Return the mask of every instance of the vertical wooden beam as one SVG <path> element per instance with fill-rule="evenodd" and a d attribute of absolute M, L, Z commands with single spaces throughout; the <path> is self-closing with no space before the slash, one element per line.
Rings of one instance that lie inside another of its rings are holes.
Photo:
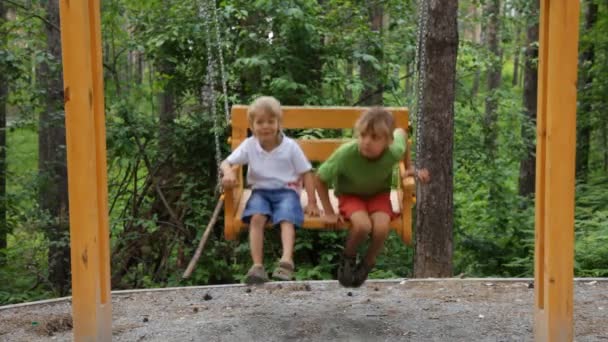
<path fill-rule="evenodd" d="M 573 341 L 573 278 L 574 256 L 574 197 L 575 175 L 576 119 L 576 87 L 578 52 L 579 0 L 540 0 L 541 15 L 540 30 L 537 145 L 535 264 L 535 340 L 540 341 Z"/>
<path fill-rule="evenodd" d="M 107 204 L 107 188 L 105 132 L 99 0 L 76 1 L 72 0 L 61 0 L 60 7 L 66 123 L 66 133 L 70 214 L 70 232 L 72 275 L 72 304 L 74 331 L 74 340 L 79 341 L 111 341 L 111 307 Z"/>

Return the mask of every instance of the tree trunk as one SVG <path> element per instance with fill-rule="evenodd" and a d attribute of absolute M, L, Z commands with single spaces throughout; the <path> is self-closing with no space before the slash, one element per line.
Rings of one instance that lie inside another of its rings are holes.
<path fill-rule="evenodd" d="M 579 84 L 580 102 L 577 118 L 577 137 L 576 160 L 576 175 L 577 179 L 586 180 L 588 172 L 589 155 L 592 130 L 591 115 L 593 102 L 588 94 L 592 87 L 593 79 L 593 75 L 590 69 L 594 62 L 595 56 L 595 49 L 593 41 L 589 41 L 587 46 L 583 45 L 579 63 L 582 76 L 580 77 L 581 81 Z M 589 0 L 587 11 L 585 15 L 585 28 L 583 32 L 589 32 L 593 27 L 597 20 L 598 5 L 593 0 Z"/>
<path fill-rule="evenodd" d="M 481 27 L 481 20 L 478 19 L 482 16 L 481 10 L 475 6 L 475 11 L 474 17 L 477 21 L 474 25 L 473 43 L 477 44 L 481 47 L 485 40 L 485 33 Z M 471 98 L 475 99 L 478 95 L 481 79 L 481 66 L 476 68 L 475 73 L 473 77 L 473 80 L 470 95 L 471 93 Z"/>
<path fill-rule="evenodd" d="M 134 53 L 136 62 L 135 63 L 136 67 L 135 74 L 135 81 L 137 85 L 141 85 L 143 81 L 144 71 L 144 55 L 141 51 L 137 51 Z"/>
<path fill-rule="evenodd" d="M 475 73 L 472 86 L 471 89 L 471 98 L 473 98 L 473 99 L 477 97 L 479 90 L 480 83 L 481 77 L 481 69 L 482 68 L 478 67 L 475 72 Z"/>
<path fill-rule="evenodd" d="M 346 62 L 346 71 L 345 69 L 346 75 L 347 85 L 345 89 L 344 90 L 344 95 L 345 103 L 349 105 L 349 106 L 354 104 L 353 101 L 353 93 L 352 88 L 353 74 L 354 68 L 352 59 L 349 58 Z"/>
<path fill-rule="evenodd" d="M 514 37 L 513 41 L 514 41 L 513 67 L 513 71 L 512 86 L 515 87 L 520 83 L 519 79 L 522 72 L 520 72 L 520 40 L 521 31 L 520 26 L 516 25 L 514 29 Z M 515 8 L 514 17 L 518 17 L 522 14 Z M 504 12 L 509 11 L 508 6 L 505 6 Z"/>
<path fill-rule="evenodd" d="M 363 83 L 364 87 L 359 100 L 359 104 L 371 106 L 372 105 L 383 105 L 383 84 L 381 75 L 383 71 L 375 69 L 372 62 L 362 61 L 360 65 L 360 76 Z M 367 49 L 366 53 L 375 57 L 382 66 L 383 55 L 382 40 L 382 30 L 384 14 L 383 4 L 377 0 L 372 0 L 368 2 L 369 17 L 371 30 L 375 39 L 371 39 L 365 42 Z"/>
<path fill-rule="evenodd" d="M 604 152 L 604 172 L 608 173 L 608 120 L 606 120 L 602 126 L 602 145 Z"/>
<path fill-rule="evenodd" d="M 7 246 L 7 239 L 9 231 L 6 218 L 7 203 L 6 198 L 6 115 L 8 91 L 8 83 L 7 74 L 0 64 L 0 265 L 4 265 L 5 261 L 4 253 Z M 3 27 L 6 20 L 6 9 L 4 6 L 4 2 L 0 1 L 0 28 Z M 3 32 L 0 38 L 0 48 L 4 48 L 7 42 L 6 40 L 6 36 Z"/>
<path fill-rule="evenodd" d="M 453 235 L 453 166 L 454 108 L 456 78 L 456 61 L 458 46 L 458 28 L 457 24 L 458 0 L 450 0 L 441 2 L 433 1 L 429 2 L 428 25 L 425 53 L 426 59 L 424 74 L 426 79 L 423 90 L 424 98 L 422 102 L 422 123 L 420 147 L 417 155 L 419 167 L 429 168 L 432 180 L 428 185 L 417 184 L 416 224 L 416 248 L 414 258 L 414 277 L 448 277 L 452 275 Z"/>
<path fill-rule="evenodd" d="M 169 81 L 165 87 L 164 91 L 159 94 L 159 147 L 161 158 L 167 157 L 171 149 L 171 142 L 173 138 L 173 125 L 175 117 L 175 93 L 173 84 L 174 82 Z M 166 63 L 159 66 L 159 72 L 164 75 L 171 75 L 175 72 L 175 67 Z"/>
<path fill-rule="evenodd" d="M 519 81 L 519 69 L 520 59 L 519 46 L 517 45 L 515 50 L 514 59 L 514 66 L 513 73 L 512 86 L 514 87 L 518 85 Z M 517 35 L 519 35 L 519 32 L 517 32 Z"/>
<path fill-rule="evenodd" d="M 496 91 L 499 89 L 501 81 L 502 61 L 501 53 L 499 43 L 499 26 L 500 0 L 490 0 L 486 3 L 485 14 L 489 21 L 486 28 L 486 40 L 491 57 L 493 59 L 488 70 L 487 81 L 487 90 L 488 94 L 486 98 L 485 108 L 484 129 L 484 145 L 488 152 L 489 160 L 494 160 L 497 150 L 498 127 L 497 122 L 498 117 L 497 113 L 498 105 L 498 101 Z"/>
<path fill-rule="evenodd" d="M 411 81 L 410 80 L 410 70 L 411 70 L 409 61 L 408 63 L 407 61 L 405 65 L 405 70 L 404 87 L 403 85 L 404 89 L 403 95 L 407 101 L 410 97 L 410 92 L 409 90 Z"/>
<path fill-rule="evenodd" d="M 41 175 L 39 202 L 41 210 L 49 215 L 49 219 L 45 228 L 46 235 L 49 241 L 48 257 L 49 269 L 49 280 L 59 294 L 64 295 L 68 293 L 70 286 L 70 263 L 67 170 L 65 142 L 65 118 L 63 108 L 63 84 L 61 70 L 61 51 L 60 32 L 50 25 L 46 25 L 45 29 L 47 37 L 47 53 L 55 58 L 56 64 L 50 66 L 49 62 L 40 64 L 40 78 L 45 90 L 46 98 L 46 106 L 39 119 L 39 171 Z M 59 0 L 48 0 L 46 7 L 48 21 L 58 27 L 60 26 L 59 17 Z"/>
<path fill-rule="evenodd" d="M 604 170 L 607 174 L 608 172 L 608 121 L 604 115 L 604 123 L 602 127 L 603 147 L 604 154 L 603 159 Z M 604 4 L 608 9 L 608 0 L 604 0 Z"/>
<path fill-rule="evenodd" d="M 523 104 L 526 116 L 524 118 L 528 124 L 522 124 L 521 134 L 526 145 L 527 152 L 520 164 L 519 187 L 519 195 L 533 197 L 535 191 L 536 163 L 535 146 L 535 140 L 536 132 L 534 128 L 536 127 L 538 74 L 537 63 L 538 54 L 539 24 L 537 18 L 539 6 L 539 1 L 535 0 L 531 15 L 534 19 L 532 24 L 529 24 L 527 31 L 527 45 L 525 54 Z"/>

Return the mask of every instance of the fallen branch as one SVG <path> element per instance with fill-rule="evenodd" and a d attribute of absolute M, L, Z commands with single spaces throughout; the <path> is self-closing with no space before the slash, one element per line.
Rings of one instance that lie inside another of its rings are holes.
<path fill-rule="evenodd" d="M 195 267 L 197 262 L 201 255 L 204 247 L 212 228 L 217 220 L 221 209 L 223 205 L 223 199 L 221 196 L 215 208 L 211 219 L 201 239 L 194 255 L 191 260 L 182 277 L 184 279 L 189 278 Z"/>

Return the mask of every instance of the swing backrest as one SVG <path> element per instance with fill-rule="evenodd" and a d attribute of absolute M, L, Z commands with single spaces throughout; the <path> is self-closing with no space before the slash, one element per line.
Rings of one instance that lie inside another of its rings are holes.
<path fill-rule="evenodd" d="M 283 114 L 282 127 L 286 129 L 310 129 L 314 128 L 325 129 L 352 129 L 359 116 L 369 107 L 318 107 L 296 106 L 282 106 Z M 345 139 L 298 139 L 297 141 L 303 150 L 308 159 L 312 161 L 324 161 L 331 155 L 336 148 L 346 141 Z M 249 125 L 247 118 L 247 106 L 241 105 L 234 105 L 231 112 L 232 120 L 232 127 L 231 146 L 233 150 L 238 147 L 241 142 L 246 139 Z M 396 126 L 408 130 L 408 109 L 404 107 L 386 107 L 386 109 L 394 115 L 396 122 Z"/>

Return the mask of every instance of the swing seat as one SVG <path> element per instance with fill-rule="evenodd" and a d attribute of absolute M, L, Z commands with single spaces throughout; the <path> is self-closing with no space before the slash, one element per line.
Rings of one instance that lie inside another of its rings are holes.
<path fill-rule="evenodd" d="M 368 108 L 362 107 L 307 107 L 283 106 L 283 116 L 282 127 L 286 129 L 351 129 L 361 113 Z M 391 191 L 391 200 L 393 211 L 399 215 L 391 221 L 390 225 L 407 245 L 412 245 L 412 219 L 411 210 L 414 202 L 415 184 L 413 177 L 397 178 L 397 188 Z M 248 227 L 241 219 L 244 208 L 251 194 L 251 190 L 244 187 L 243 166 L 234 166 L 238 179 L 238 186 L 224 192 L 225 209 L 224 232 L 226 240 L 235 240 L 241 232 Z M 348 140 L 342 139 L 301 139 L 297 141 L 309 160 L 322 162 L 328 158 L 336 148 Z M 233 150 L 243 141 L 247 138 L 248 123 L 247 118 L 247 106 L 235 105 L 232 108 L 232 134 L 229 142 Z M 396 120 L 396 126 L 408 130 L 408 108 L 395 108 L 389 107 L 386 109 L 393 114 Z M 320 217 L 314 217 L 306 215 L 302 228 L 307 229 L 327 229 Z M 338 211 L 338 201 L 330 188 L 330 199 L 336 213 Z M 303 208 L 307 202 L 307 193 L 303 191 L 300 199 Z M 402 160 L 399 164 L 400 171 L 404 171 L 406 167 Z M 348 229 L 351 224 L 347 223 L 337 229 Z M 317 198 L 320 207 L 321 201 Z M 409 146 L 406 152 L 409 154 Z"/>

